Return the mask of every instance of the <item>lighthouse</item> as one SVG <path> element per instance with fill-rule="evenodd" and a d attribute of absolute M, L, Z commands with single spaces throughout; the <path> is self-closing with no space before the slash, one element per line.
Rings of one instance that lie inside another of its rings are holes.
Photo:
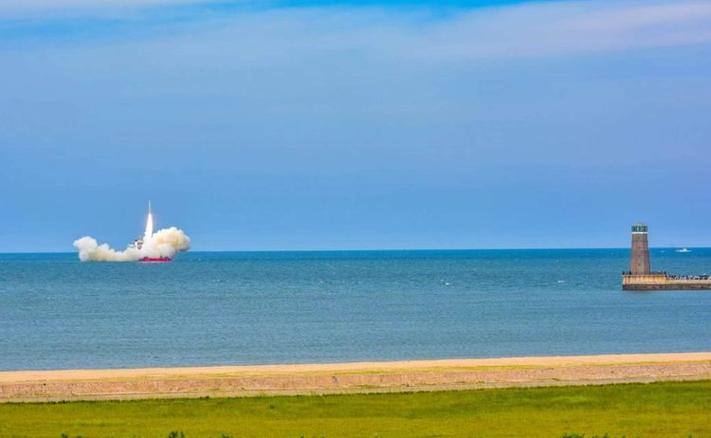
<path fill-rule="evenodd" d="M 648 243 L 648 229 L 647 225 L 640 223 L 632 225 L 632 243 L 631 248 L 630 271 L 631 275 L 646 275 L 650 274 L 650 263 Z"/>

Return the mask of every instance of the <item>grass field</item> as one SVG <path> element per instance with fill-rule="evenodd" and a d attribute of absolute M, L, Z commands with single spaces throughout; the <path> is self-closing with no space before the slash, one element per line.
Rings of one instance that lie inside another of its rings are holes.
<path fill-rule="evenodd" d="M 0 437 L 61 437 L 63 433 L 70 437 L 168 437 L 172 431 L 182 432 L 186 438 L 200 437 L 245 436 L 335 437 L 352 436 L 468 436 L 499 437 L 503 436 L 554 437 L 569 435 L 628 437 L 711 437 L 711 381 L 593 386 L 471 390 L 464 391 L 313 396 L 116 401 L 54 403 L 22 403 L 0 404 Z"/>

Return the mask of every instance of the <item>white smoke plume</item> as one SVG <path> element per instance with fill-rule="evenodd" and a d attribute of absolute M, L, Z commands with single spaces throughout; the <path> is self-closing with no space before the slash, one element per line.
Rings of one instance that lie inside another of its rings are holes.
<path fill-rule="evenodd" d="M 82 261 L 92 261 L 115 262 L 137 261 L 145 257 L 153 258 L 164 257 L 174 257 L 177 252 L 189 250 L 190 244 L 190 239 L 182 230 L 175 227 L 160 230 L 144 241 L 141 249 L 130 246 L 121 252 L 113 249 L 107 244 L 98 244 L 97 240 L 89 236 L 86 236 L 76 240 L 73 244 L 79 251 L 79 259 Z"/>

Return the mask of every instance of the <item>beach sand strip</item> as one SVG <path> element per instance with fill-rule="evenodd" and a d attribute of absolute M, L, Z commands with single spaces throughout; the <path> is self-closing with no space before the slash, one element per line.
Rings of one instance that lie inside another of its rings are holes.
<path fill-rule="evenodd" d="M 431 360 L 318 364 L 304 364 L 155 368 L 35 371 L 0 371 L 0 402 L 123 399 L 181 397 L 206 397 L 384 392 L 567 385 L 578 385 L 711 379 L 711 352 L 640 354 Z"/>

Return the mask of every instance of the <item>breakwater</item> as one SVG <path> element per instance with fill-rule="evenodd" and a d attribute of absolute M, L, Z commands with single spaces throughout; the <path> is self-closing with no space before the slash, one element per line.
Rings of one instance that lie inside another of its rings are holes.
<path fill-rule="evenodd" d="M 693 276 L 686 276 L 672 275 L 665 273 L 653 273 L 642 275 L 636 275 L 629 273 L 623 273 L 623 290 L 637 291 L 674 290 L 707 290 L 711 289 L 711 277 L 705 275 Z"/>

